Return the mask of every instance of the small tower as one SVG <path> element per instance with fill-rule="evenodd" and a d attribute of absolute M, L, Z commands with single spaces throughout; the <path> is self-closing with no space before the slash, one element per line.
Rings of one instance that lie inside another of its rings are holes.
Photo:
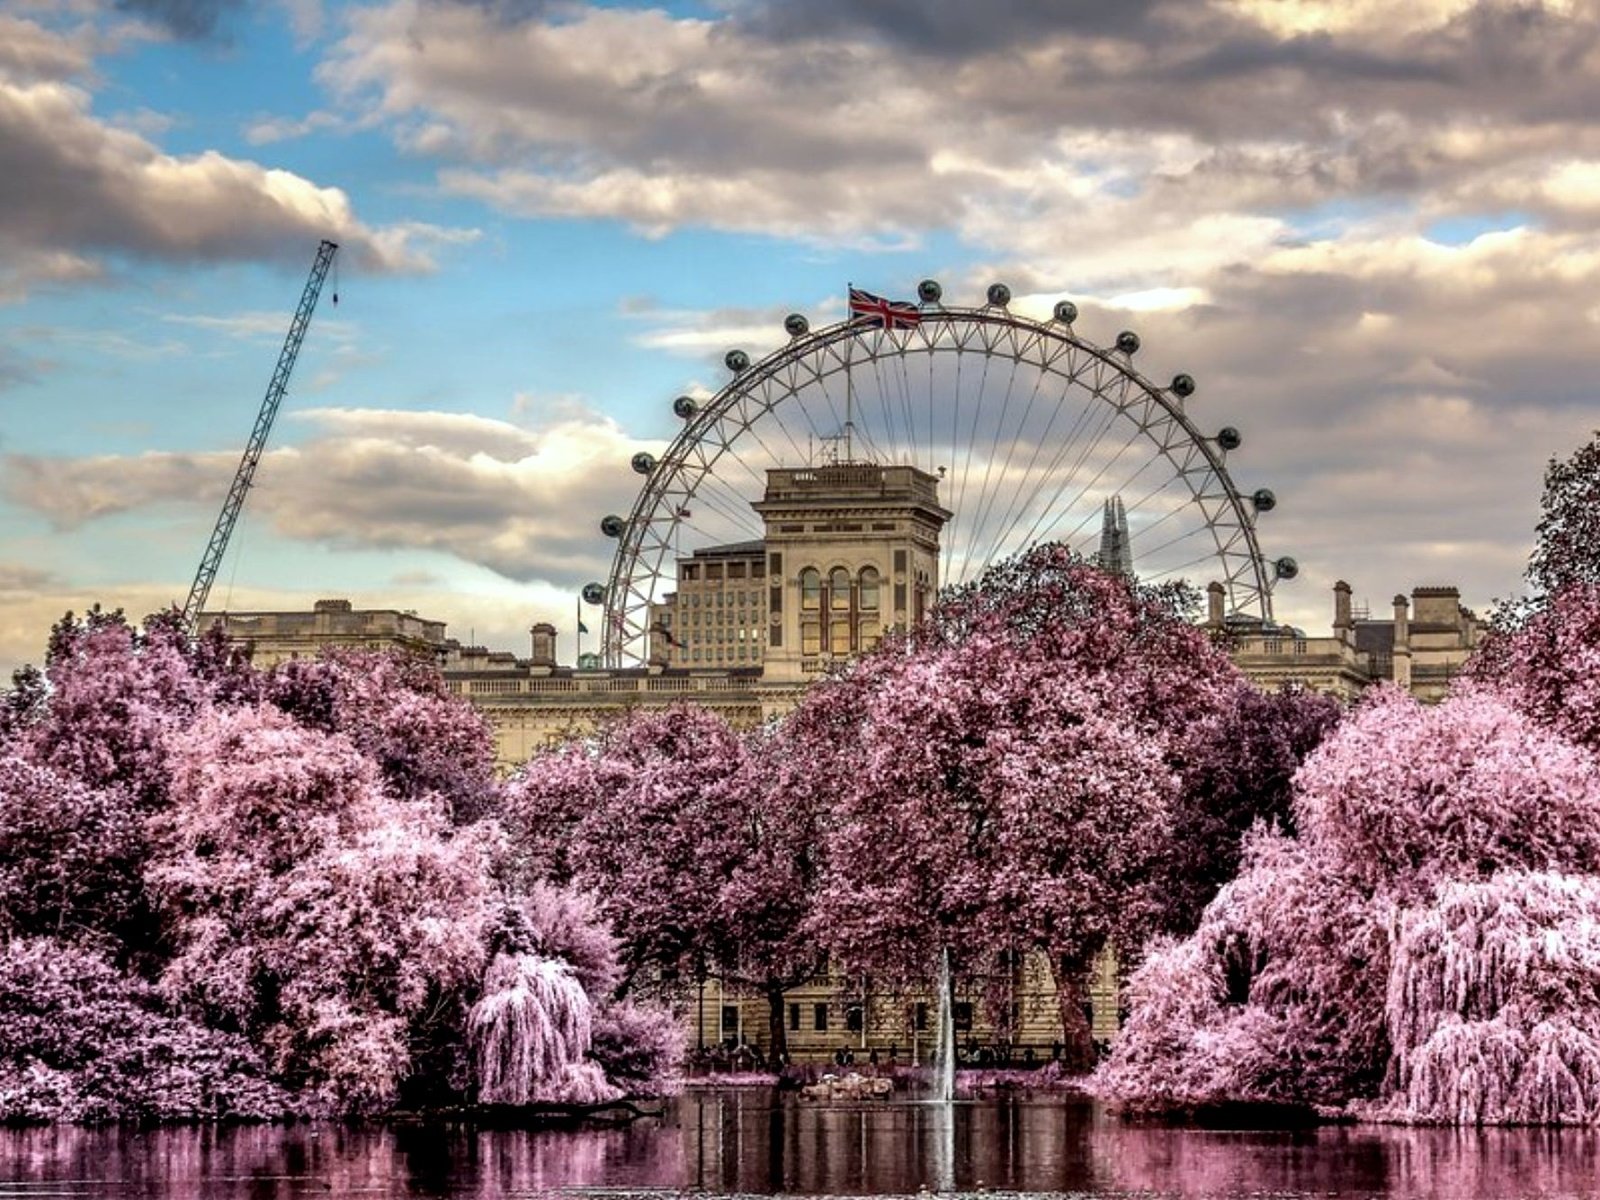
<path fill-rule="evenodd" d="M 1133 573 L 1131 541 L 1122 499 L 1118 495 L 1105 500 L 1100 546 L 1095 562 L 1101 569 L 1131 577 Z"/>

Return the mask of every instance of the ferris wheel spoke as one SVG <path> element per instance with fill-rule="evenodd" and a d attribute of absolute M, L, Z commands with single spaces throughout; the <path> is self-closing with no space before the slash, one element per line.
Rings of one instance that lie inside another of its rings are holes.
<path fill-rule="evenodd" d="M 1047 480 L 1064 459 L 1065 445 L 1044 473 L 1037 472 L 1039 461 L 1046 446 L 1050 444 L 1050 436 L 1067 405 L 1067 400 L 1083 369 L 1069 362 L 1067 373 L 1059 379 L 1061 387 L 1043 431 L 1034 441 L 1034 448 L 1023 474 L 1024 479 L 1033 481 L 1026 491 L 1019 489 L 1014 496 L 999 535 L 999 544 L 1006 544 L 1041 494 Z M 1086 421 L 1096 400 L 1092 392 L 1084 397 L 1082 405 L 1064 437 L 1068 445 L 1080 426 Z"/>

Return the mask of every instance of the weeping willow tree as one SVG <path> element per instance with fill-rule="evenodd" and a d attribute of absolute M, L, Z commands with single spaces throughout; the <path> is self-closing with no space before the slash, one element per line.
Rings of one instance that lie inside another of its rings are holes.
<path fill-rule="evenodd" d="M 483 994 L 469 1015 L 469 1036 L 478 1076 L 480 1101 L 491 1104 L 595 1104 L 615 1099 L 622 1093 L 607 1081 L 601 1066 L 588 1057 L 593 1041 L 595 1005 L 568 963 L 528 954 L 499 954 L 491 962 L 485 976 Z"/>

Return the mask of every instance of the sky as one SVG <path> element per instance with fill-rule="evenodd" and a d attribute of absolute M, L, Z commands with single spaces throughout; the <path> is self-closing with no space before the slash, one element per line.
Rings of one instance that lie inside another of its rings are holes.
<path fill-rule="evenodd" d="M 720 389 L 730 346 L 758 354 L 782 344 L 786 312 L 838 319 L 847 280 L 897 298 L 935 277 L 953 303 L 980 304 L 991 281 L 1009 285 L 1015 311 L 1044 318 L 1061 297 L 1080 306 L 1079 331 L 1103 343 L 1134 327 L 1149 376 L 1195 375 L 1195 422 L 1239 427 L 1247 444 L 1229 463 L 1241 487 L 1272 486 L 1280 504 L 1260 522 L 1263 551 L 1295 556 L 1303 572 L 1276 592 L 1277 616 L 1325 633 L 1337 578 L 1376 611 L 1416 585 L 1456 584 L 1475 608 L 1519 590 L 1547 459 L 1572 452 L 1600 423 L 1592 381 L 1600 364 L 1600 5 L 1584 0 L 1513 3 L 1245 0 L 709 0 L 656 7 L 554 0 L 0 0 L 0 671 L 40 658 L 51 621 L 96 602 L 140 615 L 185 598 L 321 237 L 342 245 L 260 471 L 211 597 L 211 608 L 294 609 L 326 596 L 447 620 L 453 637 L 526 653 L 529 624 L 555 621 L 570 659 L 576 590 L 611 564 L 599 516 L 629 509 L 640 482 L 627 460 L 676 434 L 671 398 Z"/>

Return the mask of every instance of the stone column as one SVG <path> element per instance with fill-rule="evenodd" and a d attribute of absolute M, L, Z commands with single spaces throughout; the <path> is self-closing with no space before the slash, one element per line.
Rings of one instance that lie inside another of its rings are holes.
<path fill-rule="evenodd" d="M 1207 586 L 1208 601 L 1208 611 L 1207 626 L 1214 630 L 1219 630 L 1223 627 L 1225 619 L 1225 588 L 1221 583 L 1214 581 Z"/>

